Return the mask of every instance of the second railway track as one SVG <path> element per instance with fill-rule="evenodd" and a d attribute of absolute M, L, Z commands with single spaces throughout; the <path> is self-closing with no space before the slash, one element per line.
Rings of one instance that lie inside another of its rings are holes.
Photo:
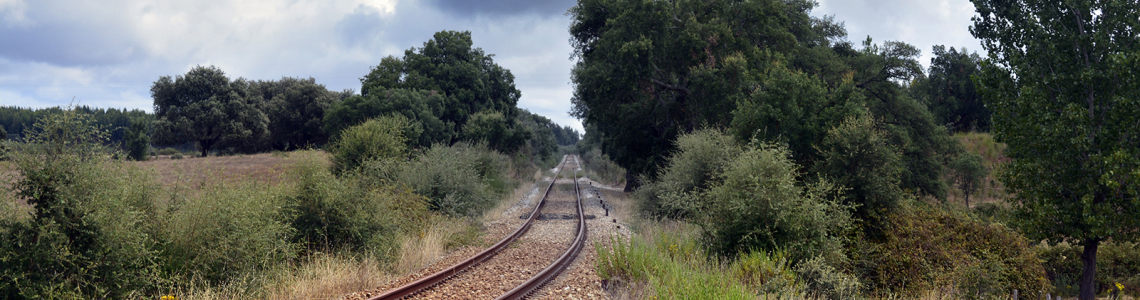
<path fill-rule="evenodd" d="M 454 265 L 417 280 L 368 299 L 373 300 L 410 298 L 421 299 L 520 299 L 555 277 L 562 269 L 569 265 L 581 250 L 586 238 L 586 226 L 577 185 L 576 170 L 579 164 L 576 156 L 566 156 L 553 177 L 544 197 L 537 202 L 537 209 L 528 212 L 526 221 L 517 230 L 493 246 Z M 559 175 L 574 177 L 559 179 Z"/>

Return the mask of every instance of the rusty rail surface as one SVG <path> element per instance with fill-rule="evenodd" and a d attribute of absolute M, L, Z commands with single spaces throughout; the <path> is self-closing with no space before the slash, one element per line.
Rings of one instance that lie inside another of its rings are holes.
<path fill-rule="evenodd" d="M 552 264 L 521 285 L 495 299 L 504 300 L 509 300 L 522 299 L 539 289 L 548 282 L 556 277 L 573 262 L 583 246 L 587 236 L 587 232 L 578 179 L 575 171 L 574 182 L 575 180 L 575 191 L 577 200 L 578 226 L 577 235 L 570 248 Z"/>
<path fill-rule="evenodd" d="M 369 298 L 367 300 L 378 300 L 401 299 L 436 285 L 493 256 L 527 231 L 540 214 L 539 213 L 560 173 L 572 156 L 567 156 L 567 160 L 560 163 L 540 201 L 536 204 L 527 221 L 512 233 L 495 244 L 479 253 L 461 262 L 428 276 L 394 289 L 388 291 L 380 295 Z M 579 198 L 579 213 L 580 219 L 582 210 Z M 575 172 L 575 184 L 577 188 L 576 170 Z"/>

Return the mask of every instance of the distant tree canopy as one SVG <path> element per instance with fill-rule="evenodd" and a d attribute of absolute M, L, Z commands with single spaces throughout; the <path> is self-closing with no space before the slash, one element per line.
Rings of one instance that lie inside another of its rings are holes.
<path fill-rule="evenodd" d="M 344 129 L 361 123 L 368 119 L 396 114 L 404 116 L 420 129 L 417 136 L 407 136 L 417 147 L 427 147 L 436 143 L 452 143 L 462 140 L 485 143 L 491 148 L 507 153 L 513 153 L 528 145 L 546 149 L 544 137 L 534 140 L 534 129 L 520 125 L 519 121 L 526 118 L 516 106 L 521 92 L 514 86 L 514 75 L 494 62 L 491 55 L 485 54 L 481 48 L 474 48 L 470 32 L 442 31 L 437 33 L 421 47 L 408 49 L 402 58 L 390 56 L 384 58 L 361 79 L 361 95 L 350 97 L 331 106 L 324 118 L 325 130 L 335 136 Z M 542 132 L 543 135 L 562 134 L 551 129 Z"/>
<path fill-rule="evenodd" d="M 846 30 L 830 17 L 815 18 L 808 15 L 816 3 L 809 1 L 759 0 L 733 2 L 674 0 L 659 1 L 605 0 L 581 0 L 570 12 L 573 19 L 570 30 L 577 63 L 571 74 L 575 85 L 572 114 L 596 132 L 603 152 L 628 171 L 627 188 L 636 188 L 638 175 L 652 179 L 675 147 L 673 141 L 680 134 L 706 127 L 727 128 L 740 142 L 765 141 L 787 144 L 795 163 L 817 171 L 806 175 L 832 179 L 848 175 L 845 170 L 812 166 L 827 159 L 819 148 L 831 129 L 851 117 L 870 113 L 869 120 L 889 150 L 899 154 L 898 171 L 880 170 L 897 176 L 899 189 L 945 198 L 948 188 L 942 179 L 944 163 L 961 151 L 945 128 L 939 125 L 923 105 L 908 95 L 900 84 L 921 75 L 917 49 L 905 43 L 889 41 L 876 46 L 868 36 L 860 50 L 845 40 Z"/>
<path fill-rule="evenodd" d="M 151 86 L 151 94 L 154 100 L 154 110 L 156 115 L 154 141 L 160 145 L 173 145 L 194 142 L 203 156 L 218 147 L 238 147 L 250 145 L 268 136 L 269 119 L 262 109 L 262 96 L 254 92 L 250 87 L 250 83 L 244 79 L 231 81 L 222 70 L 212 66 L 208 67 L 197 66 L 184 75 L 179 75 L 174 78 L 163 76 Z"/>
<path fill-rule="evenodd" d="M 909 88 L 912 96 L 926 105 L 935 118 L 937 123 L 944 125 L 957 132 L 970 131 L 990 131 L 990 118 L 991 112 L 984 105 L 971 78 L 981 71 L 981 57 L 974 53 L 968 53 L 964 47 L 960 53 L 952 47 L 947 50 L 945 46 L 937 45 L 933 49 L 931 63 L 928 74 L 924 77 L 917 77 Z"/>
<path fill-rule="evenodd" d="M 204 67 L 198 66 L 183 75 L 174 77 L 164 76 L 153 84 L 151 91 L 155 104 L 154 143 L 160 145 L 177 145 L 194 142 L 203 156 L 215 149 L 230 152 L 254 153 L 274 149 L 286 150 L 309 146 L 321 146 L 328 142 L 329 137 L 323 122 L 326 111 L 337 102 L 351 95 L 353 91 L 331 92 L 311 78 L 303 79 L 285 77 L 278 81 L 251 81 L 241 78 L 231 81 L 222 70 L 212 66 Z"/>
<path fill-rule="evenodd" d="M 119 144 L 123 143 L 127 130 L 131 125 L 133 120 L 139 119 L 148 124 L 154 119 L 154 115 L 138 109 L 94 108 L 86 106 L 78 106 L 74 108 L 77 112 L 85 115 L 92 120 L 92 124 L 108 131 L 108 142 L 112 144 Z M 12 138 L 25 138 L 25 129 L 29 128 L 40 119 L 46 116 L 62 113 L 63 109 L 59 107 L 54 107 L 34 109 L 11 106 L 0 106 L 0 127 L 3 127 Z"/>

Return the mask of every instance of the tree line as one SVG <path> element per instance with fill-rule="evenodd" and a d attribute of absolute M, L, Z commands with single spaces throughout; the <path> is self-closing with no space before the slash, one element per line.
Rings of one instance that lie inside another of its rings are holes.
<path fill-rule="evenodd" d="M 892 214 L 904 199 L 928 197 L 945 201 L 952 179 L 961 178 L 960 188 L 975 185 L 980 159 L 970 156 L 952 136 L 953 132 L 993 130 L 998 140 L 1009 144 L 1012 163 L 1002 170 L 1002 179 L 1015 196 L 1010 200 L 1019 218 L 1014 224 L 1027 236 L 1057 242 L 1073 238 L 1084 245 L 1081 299 L 1092 298 L 1097 244 L 1108 239 L 1132 239 L 1140 232 L 1136 217 L 1140 174 L 1136 95 L 1135 64 L 1140 45 L 1135 38 L 1140 18 L 1128 1 L 1071 1 L 1061 5 L 1039 1 L 974 0 L 978 13 L 970 30 L 990 53 L 988 57 L 935 45 L 929 70 L 919 66 L 919 49 L 902 41 L 848 41 L 844 25 L 831 16 L 811 17 L 815 2 L 795 0 L 717 1 L 629 1 L 581 0 L 570 10 L 574 92 L 572 113 L 588 128 L 583 143 L 597 147 L 627 171 L 627 191 L 647 186 L 641 194 L 651 215 L 699 221 L 716 199 L 736 199 L 717 196 L 717 186 L 734 182 L 722 160 L 740 156 L 721 152 L 743 146 L 747 151 L 771 151 L 789 157 L 797 181 L 806 188 L 836 184 L 839 203 L 851 211 L 857 234 L 837 233 L 882 243 Z M 756 242 L 765 234 L 740 228 L 724 229 L 741 236 L 728 235 L 705 223 L 713 245 L 730 246 L 724 253 L 758 248 L 772 250 L 786 245 Z M 731 137 L 730 142 L 714 138 L 678 139 L 711 129 Z M 715 143 L 714 151 L 686 154 L 687 143 Z M 678 175 L 670 170 L 688 170 L 696 174 Z M 839 266 L 848 264 L 840 258 L 829 262 Z"/>
<path fill-rule="evenodd" d="M 485 143 L 492 149 L 506 153 L 524 152 L 548 159 L 561 146 L 575 145 L 581 135 L 573 128 L 556 124 L 547 118 L 516 107 L 521 93 L 514 85 L 514 76 L 479 48 L 473 48 L 470 32 L 443 31 L 435 34 L 423 47 L 408 49 L 402 58 L 390 56 L 383 59 L 361 79 L 362 88 L 359 96 L 352 90 L 332 91 L 312 79 L 285 77 L 279 80 L 232 79 L 222 70 L 213 66 L 198 66 L 181 75 L 160 77 L 150 88 L 154 104 L 154 114 L 149 114 L 140 110 L 94 109 L 83 106 L 78 110 L 94 114 L 95 122 L 113 128 L 110 141 L 126 145 L 125 138 L 132 137 L 138 146 L 143 135 L 130 135 L 133 118 L 139 120 L 136 129 L 157 146 L 194 147 L 203 156 L 213 153 L 250 153 L 324 146 L 345 129 L 369 119 L 399 114 L 412 122 L 404 134 L 415 148 L 426 148 L 439 143 L 450 145 L 460 141 Z M 11 132 L 18 132 L 42 116 L 60 112 L 61 108 L 35 109 L 0 108 L 0 123 Z"/>
<path fill-rule="evenodd" d="M 560 146 L 576 143 L 578 133 L 569 127 L 561 127 L 547 119 L 518 108 L 517 103 L 521 93 L 514 85 L 514 75 L 497 64 L 479 48 L 473 48 L 470 32 L 441 31 L 421 47 L 408 49 L 402 58 L 386 57 L 361 79 L 362 89 L 358 96 L 351 90 L 331 92 L 311 79 L 285 78 L 279 81 L 230 80 L 223 71 L 214 67 L 196 67 L 184 75 L 162 77 L 150 88 L 155 104 L 154 136 L 157 145 L 193 143 L 203 155 L 215 150 L 244 153 L 324 145 L 345 129 L 373 118 L 399 114 L 413 123 L 404 134 L 415 147 L 425 148 L 438 143 L 453 144 L 459 141 L 481 142 L 498 151 L 512 153 L 526 150 L 547 158 Z"/>

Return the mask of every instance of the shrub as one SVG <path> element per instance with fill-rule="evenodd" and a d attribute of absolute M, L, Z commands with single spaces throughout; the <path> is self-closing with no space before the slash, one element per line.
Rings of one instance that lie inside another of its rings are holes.
<path fill-rule="evenodd" d="M 298 251 L 295 245 L 289 241 L 294 232 L 287 222 L 284 197 L 275 189 L 250 183 L 205 183 L 200 191 L 185 195 L 173 195 L 160 218 L 161 222 L 159 257 L 164 272 L 179 282 L 190 282 L 200 280 L 215 284 L 224 282 L 244 273 L 263 269 L 272 265 L 295 257 Z"/>
<path fill-rule="evenodd" d="M 649 215 L 674 218 L 685 218 L 695 215 L 701 204 L 699 194 L 712 185 L 717 177 L 744 150 L 728 134 L 716 129 L 706 129 L 679 136 L 675 143 L 677 150 L 668 158 L 667 165 L 659 172 L 657 180 L 644 186 L 637 196 L 642 201 L 642 209 Z"/>
<path fill-rule="evenodd" d="M 831 262 L 841 262 L 843 258 L 842 247 L 846 231 L 851 225 L 849 208 L 840 204 L 837 198 L 839 190 L 824 181 L 804 187 L 797 185 L 796 164 L 789 159 L 786 149 L 764 145 L 757 149 L 748 150 L 730 162 L 723 172 L 716 175 L 717 182 L 702 196 L 707 203 L 697 221 L 705 227 L 712 248 L 723 254 L 732 254 L 749 250 L 773 251 L 779 249 L 787 249 L 794 262 L 823 255 Z"/>
<path fill-rule="evenodd" d="M 339 174 L 359 167 L 364 161 L 400 157 L 405 155 L 408 140 L 403 136 L 404 129 L 410 125 L 407 119 L 401 115 L 394 115 L 369 120 L 359 125 L 350 127 L 342 131 L 329 148 L 332 157 L 334 173 Z"/>
<path fill-rule="evenodd" d="M 699 232 L 693 228 L 682 228 L 670 230 L 649 230 L 633 236 L 627 241 L 614 238 L 607 248 L 600 243 L 594 243 L 597 252 L 596 269 L 599 277 L 609 282 L 623 282 L 648 285 L 653 298 L 664 299 L 756 299 L 756 294 L 734 276 L 714 261 L 708 260 L 708 255 L 702 250 L 698 236 Z M 791 290 L 781 290 L 774 294 L 796 295 L 799 291 Z"/>
<path fill-rule="evenodd" d="M 145 161 L 147 158 L 147 151 L 150 146 L 150 137 L 147 132 L 148 132 L 146 120 L 140 119 L 131 120 L 131 124 L 126 133 L 124 139 L 128 153 L 128 157 L 133 160 L 140 161 Z"/>
<path fill-rule="evenodd" d="M 401 168 L 396 178 L 402 183 L 409 185 L 416 193 L 428 197 L 432 209 L 453 216 L 475 216 L 490 208 L 504 192 L 513 188 L 513 183 L 508 180 L 505 173 L 508 167 L 508 159 L 505 155 L 481 145 L 468 145 L 461 142 L 453 146 L 445 146 L 437 144 Z"/>
<path fill-rule="evenodd" d="M 733 275 L 740 282 L 764 294 L 777 294 L 784 293 L 790 290 L 802 290 L 802 285 L 796 273 L 793 269 L 791 261 L 786 251 L 777 250 L 772 252 L 752 251 L 740 254 L 737 259 L 732 261 L 728 268 L 728 273 Z"/>
<path fill-rule="evenodd" d="M 156 287 L 155 266 L 151 259 L 151 242 L 143 230 L 141 212 L 127 201 L 137 194 L 132 183 L 140 178 L 123 178 L 129 174 L 106 168 L 106 149 L 101 145 L 106 139 L 106 132 L 92 125 L 91 120 L 72 109 L 41 118 L 28 133 L 27 143 L 15 144 L 19 149 L 12 155 L 13 165 L 20 175 L 4 194 L 21 198 L 31 205 L 31 215 L 27 217 L 12 213 L 0 220 L 0 298 L 11 299 L 42 298 L 135 298 Z"/>
<path fill-rule="evenodd" d="M 862 221 L 864 230 L 871 233 L 878 232 L 886 221 L 884 217 L 894 208 L 903 196 L 903 192 L 900 187 L 900 173 L 903 169 L 898 151 L 888 141 L 885 134 L 878 129 L 869 112 L 855 117 L 849 117 L 840 124 L 829 130 L 818 148 L 822 157 L 812 168 L 819 176 L 847 189 L 845 201 L 855 207 L 855 216 Z"/>
<path fill-rule="evenodd" d="M 1098 289 L 1097 294 L 1111 294 L 1111 290 L 1119 283 L 1124 288 L 1122 292 L 1133 297 L 1140 295 L 1140 243 L 1130 242 L 1104 241 L 1098 246 L 1097 259 L 1096 285 Z M 1046 276 L 1056 289 L 1057 294 L 1075 296 L 1079 291 L 1079 279 L 1082 273 L 1082 266 L 1081 255 L 1083 251 L 1083 246 L 1063 242 L 1052 244 L 1043 242 L 1034 247 L 1043 262 Z"/>
<path fill-rule="evenodd" d="M 181 152 L 176 149 L 168 147 L 167 148 L 159 149 L 157 153 L 161 155 L 168 155 L 181 154 Z"/>
<path fill-rule="evenodd" d="M 915 297 L 933 289 L 952 288 L 965 297 L 994 297 L 1007 295 L 1011 289 L 1017 289 L 1026 295 L 1050 289 L 1044 278 L 1045 273 L 1038 255 L 1030 246 L 1027 239 L 1005 225 L 978 220 L 965 214 L 950 212 L 925 206 L 912 200 L 904 203 L 889 215 L 881 243 L 857 238 L 851 253 L 856 272 L 872 292 Z"/>
<path fill-rule="evenodd" d="M 170 156 L 170 158 L 174 160 L 182 159 L 184 158 L 182 154 L 180 153 L 176 153 Z"/>
<path fill-rule="evenodd" d="M 625 181 L 626 171 L 611 160 L 597 148 L 592 148 L 591 150 L 581 153 L 579 157 L 583 165 L 583 170 L 587 173 L 584 175 L 604 184 L 615 185 L 622 185 Z"/>
<path fill-rule="evenodd" d="M 468 145 L 460 143 L 453 146 L 435 145 L 401 169 L 398 176 L 400 182 L 412 187 L 416 194 L 421 194 L 430 199 L 431 208 L 453 216 L 463 217 L 476 216 L 491 207 L 510 185 L 504 171 L 508 168 L 506 156 L 481 145 Z"/>
<path fill-rule="evenodd" d="M 320 157 L 304 151 L 289 172 L 293 184 L 286 200 L 292 227 L 295 231 L 293 240 L 309 249 L 318 250 L 328 249 L 375 250 L 381 252 L 390 251 L 395 247 L 394 238 L 398 232 L 418 232 L 428 221 L 427 199 L 404 189 L 383 185 L 371 187 L 351 176 L 339 178 L 331 174 Z"/>
<path fill-rule="evenodd" d="M 837 269 L 823 259 L 823 257 L 817 257 L 812 259 L 806 260 L 797 265 L 796 271 L 806 284 L 806 290 L 815 296 L 830 299 L 851 299 L 858 295 L 859 289 L 863 286 L 856 278 Z"/>

